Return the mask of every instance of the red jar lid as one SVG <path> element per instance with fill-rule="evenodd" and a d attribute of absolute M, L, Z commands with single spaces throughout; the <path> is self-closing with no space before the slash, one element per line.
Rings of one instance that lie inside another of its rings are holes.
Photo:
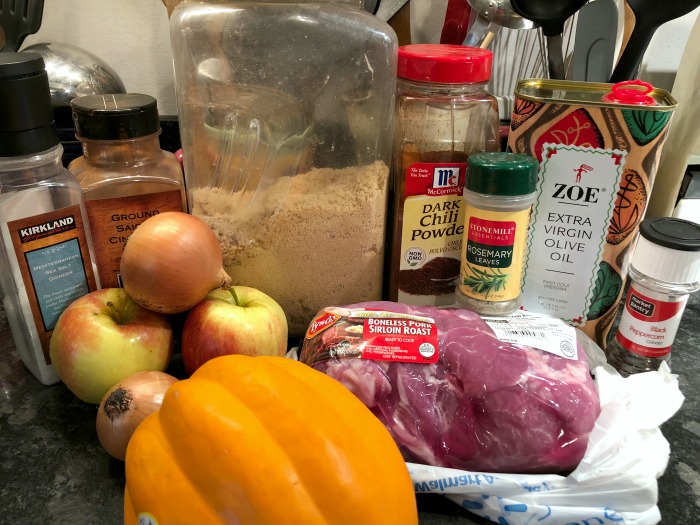
<path fill-rule="evenodd" d="M 483 83 L 488 81 L 491 75 L 493 55 L 490 50 L 459 45 L 435 44 L 413 44 L 399 47 L 398 56 L 398 76 L 405 79 L 424 82 L 452 84 L 467 83 Z"/>

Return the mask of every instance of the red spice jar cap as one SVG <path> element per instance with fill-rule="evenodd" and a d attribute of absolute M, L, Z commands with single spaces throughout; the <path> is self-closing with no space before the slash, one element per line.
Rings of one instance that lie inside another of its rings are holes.
<path fill-rule="evenodd" d="M 459 45 L 437 44 L 412 44 L 399 47 L 398 56 L 398 76 L 405 79 L 422 82 L 451 84 L 472 83 L 485 83 L 490 79 L 492 67 L 493 55 L 490 50 Z"/>

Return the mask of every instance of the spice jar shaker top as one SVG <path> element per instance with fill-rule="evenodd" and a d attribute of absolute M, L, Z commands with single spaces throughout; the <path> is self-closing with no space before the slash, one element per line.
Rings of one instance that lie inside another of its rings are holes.
<path fill-rule="evenodd" d="M 48 78 L 42 57 L 32 53 L 0 53 L 0 243 L 0 286 L 5 310 L 18 353 L 26 367 L 44 384 L 54 383 L 60 380 L 50 361 L 49 346 L 51 335 L 60 315 L 68 304 L 98 287 L 81 189 L 74 177 L 64 168 L 61 159 L 63 150 L 55 128 Z"/>
<path fill-rule="evenodd" d="M 179 162 L 173 153 L 161 150 L 159 142 L 160 124 L 156 98 L 148 95 L 136 93 L 127 94 L 89 95 L 76 98 L 71 103 L 77 136 L 82 144 L 83 155 L 71 162 L 68 168 L 80 183 L 85 199 L 100 280 L 103 287 L 121 287 L 120 264 L 123 248 L 129 236 L 146 219 L 156 214 L 171 211 L 187 211 L 183 174 Z"/>
<path fill-rule="evenodd" d="M 388 264 L 390 280 L 388 292 L 388 299 L 410 304 L 425 305 L 452 305 L 455 301 L 455 285 L 458 280 L 464 219 L 463 193 L 467 160 L 473 153 L 499 150 L 499 119 L 496 99 L 485 90 L 491 74 L 492 54 L 489 50 L 453 45 L 414 44 L 400 47 L 399 53 L 394 161 L 393 166 L 394 196 L 392 218 L 392 246 Z"/>
<path fill-rule="evenodd" d="M 535 199 L 538 168 L 538 161 L 530 155 L 498 152 L 476 153 L 469 158 L 464 196 L 466 206 L 459 281 L 456 290 L 457 304 L 483 315 L 506 315 L 516 310 L 519 305 L 519 301 L 530 209 Z"/>
<path fill-rule="evenodd" d="M 639 237 L 630 262 L 629 273 L 631 280 L 616 334 L 607 348 L 608 361 L 623 375 L 658 369 L 662 362 L 670 362 L 672 346 L 690 293 L 700 290 L 700 225 L 682 219 L 663 217 L 645 219 L 640 225 Z"/>

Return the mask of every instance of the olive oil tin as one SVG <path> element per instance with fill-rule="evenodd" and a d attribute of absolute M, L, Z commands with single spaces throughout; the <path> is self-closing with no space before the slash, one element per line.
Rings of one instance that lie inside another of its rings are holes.
<path fill-rule="evenodd" d="M 533 156 L 540 162 L 536 198 L 531 217 L 524 265 L 521 308 L 558 317 L 579 328 L 604 348 L 624 290 L 628 264 L 627 255 L 633 245 L 650 196 L 661 152 L 676 103 L 669 93 L 638 81 L 612 84 L 534 79 L 526 79 L 517 84 L 508 140 L 508 150 Z"/>

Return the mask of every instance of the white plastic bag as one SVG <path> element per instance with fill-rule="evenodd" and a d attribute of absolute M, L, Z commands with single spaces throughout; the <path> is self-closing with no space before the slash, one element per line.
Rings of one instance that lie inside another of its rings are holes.
<path fill-rule="evenodd" d="M 408 463 L 416 493 L 440 493 L 474 513 L 502 525 L 596 525 L 620 523 L 636 525 L 652 525 L 661 521 L 657 503 L 657 479 L 665 472 L 671 448 L 658 427 L 676 413 L 684 399 L 679 389 L 677 378 L 664 363 L 658 372 L 648 372 L 624 378 L 606 363 L 601 350 L 589 339 L 579 331 L 579 337 L 589 357 L 601 401 L 601 413 L 590 436 L 586 453 L 576 470 L 566 477 L 555 475 L 522 475 L 470 472 Z"/>

